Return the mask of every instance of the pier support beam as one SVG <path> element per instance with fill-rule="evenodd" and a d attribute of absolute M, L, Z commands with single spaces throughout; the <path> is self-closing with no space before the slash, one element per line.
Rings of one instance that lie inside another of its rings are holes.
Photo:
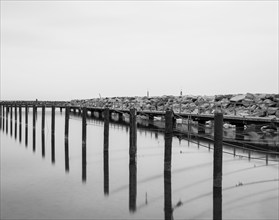
<path fill-rule="evenodd" d="M 164 171 L 171 171 L 171 163 L 172 149 L 172 145 L 173 127 L 173 114 L 172 110 L 168 110 L 166 111 L 165 120 L 165 145 L 164 162 Z"/>
<path fill-rule="evenodd" d="M 22 107 L 20 103 L 19 108 L 19 140 L 21 143 L 22 137 Z"/>
<path fill-rule="evenodd" d="M 42 121 L 41 128 L 42 144 L 42 157 L 46 156 L 45 155 L 45 105 L 43 105 L 42 108 Z"/>
<path fill-rule="evenodd" d="M 83 107 L 82 112 L 82 182 L 86 182 L 86 162 L 87 164 L 86 159 L 86 122 L 87 112 L 87 108 L 85 107 Z"/>
<path fill-rule="evenodd" d="M 25 144 L 27 148 L 28 142 L 28 106 L 26 103 L 25 110 Z"/>
<path fill-rule="evenodd" d="M 171 182 L 171 168 L 172 148 L 173 127 L 174 118 L 172 110 L 166 110 L 165 119 L 165 142 L 164 163 L 164 207 L 165 219 L 173 219 L 172 197 Z"/>
<path fill-rule="evenodd" d="M 33 107 L 33 151 L 35 151 L 36 147 L 36 108 L 37 108 L 34 104 Z"/>
<path fill-rule="evenodd" d="M 15 136 L 15 140 L 17 137 L 17 105 L 15 105 L 15 135 L 14 133 Z"/>
<path fill-rule="evenodd" d="M 52 106 L 51 111 L 51 157 L 52 163 L 55 163 L 55 106 Z"/>
<path fill-rule="evenodd" d="M 13 131 L 13 107 L 11 104 L 10 111 L 10 134 L 12 137 Z"/>
<path fill-rule="evenodd" d="M 137 146 L 137 126 L 136 117 L 137 115 L 136 110 L 137 109 L 133 108 L 131 109 L 130 110 L 130 146 L 129 151 L 130 159 L 130 163 L 136 162 Z"/>
<path fill-rule="evenodd" d="M 108 152 L 109 144 L 109 127 L 110 113 L 109 108 L 106 108 L 104 111 L 104 152 Z"/>
<path fill-rule="evenodd" d="M 223 114 L 218 112 L 216 112 L 214 116 L 214 150 L 213 171 L 213 219 L 222 219 L 222 169 L 223 149 Z"/>

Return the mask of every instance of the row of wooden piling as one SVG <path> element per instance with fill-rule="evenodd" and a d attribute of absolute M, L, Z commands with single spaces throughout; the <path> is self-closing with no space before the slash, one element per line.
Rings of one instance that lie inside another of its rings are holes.
<path fill-rule="evenodd" d="M 223 117 L 222 113 L 216 113 L 214 120 L 215 127 L 214 128 L 214 144 L 213 177 L 214 219 L 221 219 L 222 217 L 222 193 L 222 159 L 223 149 L 222 145 L 223 137 Z M 173 125 L 174 114 L 172 110 L 167 110 L 165 117 L 165 135 L 164 168 L 164 178 L 165 202 L 165 218 L 170 220 L 172 216 L 171 193 L 171 168 Z M 130 171 L 130 185 L 129 190 L 131 195 L 129 205 L 131 211 L 135 211 L 136 187 L 136 168 L 137 146 L 137 125 L 136 118 L 137 114 L 136 109 L 130 109 L 130 116 L 129 155 L 130 161 L 129 165 Z M 107 107 L 104 111 L 104 146 L 103 150 L 104 154 L 104 170 L 108 174 L 109 140 L 109 110 Z M 84 106 L 82 110 L 82 180 L 86 182 L 86 124 L 87 110 Z M 69 170 L 69 151 L 68 147 L 69 131 L 69 116 L 70 108 L 66 106 L 65 111 L 65 166 L 66 170 Z M 55 145 L 55 106 L 52 106 L 51 111 L 51 143 L 52 153 L 51 158 L 53 163 L 55 160 L 55 155 L 54 151 Z M 36 123 L 37 107 L 33 105 L 33 150 L 35 150 L 35 141 L 36 131 L 35 127 Z M 44 137 L 45 129 L 45 106 L 42 106 L 42 137 Z M 26 136 L 28 133 L 28 107 L 26 104 L 25 109 L 25 116 Z M 108 182 L 108 175 L 107 176 L 104 176 L 104 191 L 107 195 L 109 191 Z M 0 126 L 4 126 L 4 111 L 1 106 L 0 111 L 1 118 L 3 115 Z M 20 128 L 22 123 L 21 112 L 21 106 L 19 106 L 19 118 Z M 6 113 L 6 127 L 8 123 L 8 114 L 9 110 L 7 108 Z M 15 107 L 15 119 L 17 122 L 17 111 Z M 44 154 L 44 147 L 41 152 Z M 26 146 L 28 142 L 26 137 Z M 11 122 L 12 120 L 12 112 L 11 113 Z"/>

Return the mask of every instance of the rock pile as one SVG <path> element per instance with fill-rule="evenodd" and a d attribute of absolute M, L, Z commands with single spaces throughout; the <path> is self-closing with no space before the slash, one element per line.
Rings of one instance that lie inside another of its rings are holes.
<path fill-rule="evenodd" d="M 137 110 L 162 111 L 170 107 L 174 112 L 179 113 L 208 114 L 213 114 L 217 108 L 223 111 L 224 115 L 250 116 L 261 117 L 275 117 L 279 118 L 279 94 L 258 94 L 246 93 L 248 94 L 226 95 L 204 96 L 195 96 L 191 95 L 179 96 L 174 96 L 168 95 L 153 97 L 116 97 L 98 98 L 83 100 L 72 100 L 71 104 L 90 107 L 96 106 L 99 107 L 105 107 L 124 109 L 128 109 L 132 107 L 136 108 Z"/>

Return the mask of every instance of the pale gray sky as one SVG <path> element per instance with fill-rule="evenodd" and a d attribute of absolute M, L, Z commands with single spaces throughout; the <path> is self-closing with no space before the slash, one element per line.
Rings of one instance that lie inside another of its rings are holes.
<path fill-rule="evenodd" d="M 5 1 L 1 0 L 1 100 L 12 99 L 68 100 L 78 98 L 91 98 L 98 97 L 100 93 L 103 97 L 124 96 L 145 96 L 148 88 L 151 96 L 160 95 L 178 95 L 181 89 L 183 94 L 206 95 L 246 93 L 279 93 L 278 88 L 278 1 L 142 1 L 82 1 Z"/>

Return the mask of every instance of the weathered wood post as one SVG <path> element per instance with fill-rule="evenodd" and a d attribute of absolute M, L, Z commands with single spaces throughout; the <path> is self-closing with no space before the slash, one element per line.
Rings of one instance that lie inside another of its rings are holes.
<path fill-rule="evenodd" d="M 68 172 L 69 172 L 69 141 L 68 137 L 69 133 L 69 115 L 70 109 L 67 105 L 65 108 L 65 171 Z"/>
<path fill-rule="evenodd" d="M 166 171 L 170 171 L 171 169 L 171 163 L 172 149 L 172 145 L 173 127 L 173 114 L 172 110 L 167 109 L 165 116 L 165 145 L 164 162 L 164 170 Z"/>
<path fill-rule="evenodd" d="M 173 127 L 173 111 L 168 109 L 166 110 L 165 119 L 165 142 L 164 163 L 164 207 L 165 219 L 173 219 L 172 217 L 173 213 L 172 204 L 172 200 L 171 179 L 171 168 L 172 148 Z"/>
<path fill-rule="evenodd" d="M 83 107 L 82 112 L 82 182 L 86 182 L 86 124 L 87 108 L 85 107 Z"/>
<path fill-rule="evenodd" d="M 42 157 L 46 156 L 45 155 L 45 105 L 43 105 L 42 108 L 42 119 L 41 128 L 41 132 L 42 148 Z"/>
<path fill-rule="evenodd" d="M 17 105 L 15 105 L 15 140 L 17 137 Z"/>
<path fill-rule="evenodd" d="M 216 112 L 214 116 L 214 145 L 213 176 L 213 219 L 222 219 L 222 167 L 223 147 L 223 114 L 219 112 Z"/>
<path fill-rule="evenodd" d="M 55 163 L 55 107 L 54 105 L 50 108 L 52 109 L 51 114 L 51 159 L 52 163 Z"/>
<path fill-rule="evenodd" d="M 2 109 L 3 105 L 1 103 L 0 105 L 0 129 L 2 129 L 2 111 L 3 113 Z"/>
<path fill-rule="evenodd" d="M 22 107 L 20 103 L 19 108 L 19 140 L 21 143 L 22 137 Z"/>
<path fill-rule="evenodd" d="M 69 109 L 68 105 L 65 109 L 65 141 L 68 141 L 69 129 Z"/>
<path fill-rule="evenodd" d="M 8 133 L 8 118 L 9 110 L 9 106 L 6 106 L 6 133 Z"/>
<path fill-rule="evenodd" d="M 11 104 L 10 111 L 10 133 L 11 137 L 13 133 L 13 123 L 12 125 L 13 121 L 13 107 Z"/>
<path fill-rule="evenodd" d="M 33 151 L 35 151 L 36 147 L 36 105 L 33 105 Z"/>
<path fill-rule="evenodd" d="M 131 161 L 129 165 L 129 210 L 130 212 L 134 212 L 136 211 L 136 207 L 137 189 L 137 168 L 136 161 Z"/>
<path fill-rule="evenodd" d="M 5 103 L 3 106 L 3 110 L 2 114 L 3 112 L 2 117 L 2 128 L 4 132 L 5 128 Z"/>
<path fill-rule="evenodd" d="M 133 108 L 131 109 L 130 110 L 130 135 L 129 144 L 130 142 L 129 151 L 130 159 L 130 163 L 136 162 L 137 146 L 137 126 L 136 117 L 137 115 L 136 110 L 137 109 Z"/>
<path fill-rule="evenodd" d="M 109 108 L 105 108 L 104 113 L 104 152 L 106 151 L 107 153 L 109 146 L 109 117 L 110 111 L 109 113 Z"/>
<path fill-rule="evenodd" d="M 109 155 L 108 151 L 104 151 L 103 157 L 103 161 L 104 177 L 104 195 L 108 195 L 109 193 Z"/>
<path fill-rule="evenodd" d="M 28 142 L 28 104 L 26 104 L 25 107 L 25 144 L 27 148 Z"/>

